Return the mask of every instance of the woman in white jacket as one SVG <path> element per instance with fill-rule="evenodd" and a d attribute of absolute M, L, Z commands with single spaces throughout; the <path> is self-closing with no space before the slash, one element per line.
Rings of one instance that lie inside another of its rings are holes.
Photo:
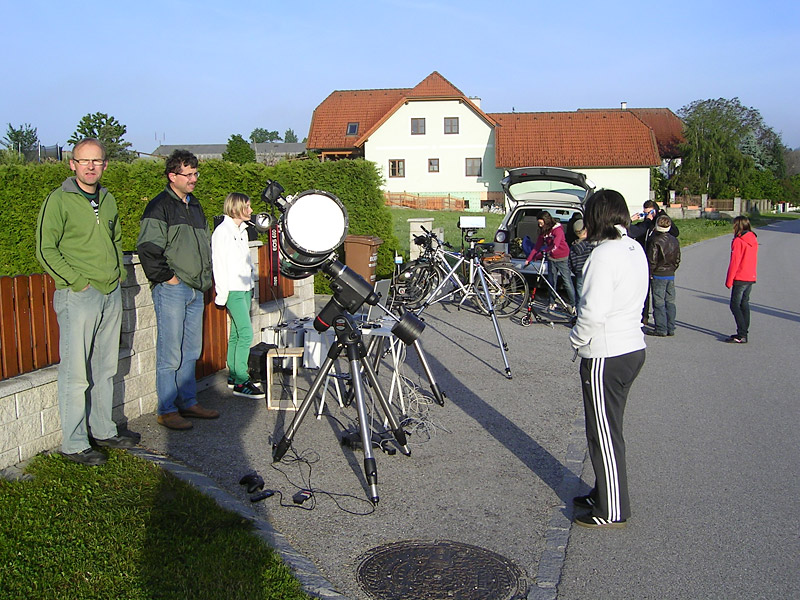
<path fill-rule="evenodd" d="M 250 312 L 254 283 L 254 269 L 250 253 L 246 221 L 250 218 L 252 211 L 249 197 L 239 193 L 231 193 L 225 198 L 223 210 L 224 220 L 215 229 L 212 236 L 212 264 L 216 294 L 215 303 L 228 309 L 231 318 L 227 357 L 229 372 L 228 383 L 237 397 L 264 398 L 265 394 L 249 377 L 248 363 L 253 334 Z"/>
<path fill-rule="evenodd" d="M 600 528 L 623 527 L 630 515 L 625 456 L 625 445 L 622 428 L 624 411 L 630 388 L 645 362 L 645 344 L 641 324 L 642 309 L 647 294 L 649 274 L 647 259 L 641 245 L 626 234 L 630 223 L 628 207 L 622 195 L 615 191 L 600 189 L 586 201 L 584 216 L 588 240 L 598 242 L 584 266 L 584 279 L 577 320 L 570 334 L 571 344 L 581 359 L 580 371 L 585 412 L 587 441 L 596 479 L 595 485 L 590 494 L 574 498 L 575 506 L 589 510 L 589 514 L 576 517 L 576 524 L 587 527 Z"/>

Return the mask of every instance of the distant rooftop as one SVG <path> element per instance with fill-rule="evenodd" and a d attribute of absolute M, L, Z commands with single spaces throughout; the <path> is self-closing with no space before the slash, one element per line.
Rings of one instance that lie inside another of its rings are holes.
<path fill-rule="evenodd" d="M 161 145 L 154 150 L 152 154 L 156 156 L 161 156 L 165 157 L 171 154 L 174 150 L 181 149 L 185 149 L 194 154 L 200 159 L 204 159 L 221 158 L 227 147 L 227 144 L 173 144 L 171 145 Z M 261 156 L 277 155 L 284 156 L 295 156 L 303 153 L 306 149 L 306 144 L 300 143 L 267 142 L 255 144 L 256 157 Z"/>

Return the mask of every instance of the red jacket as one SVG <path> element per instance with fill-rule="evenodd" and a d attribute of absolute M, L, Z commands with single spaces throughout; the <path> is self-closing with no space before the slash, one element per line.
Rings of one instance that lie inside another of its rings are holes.
<path fill-rule="evenodd" d="M 556 222 L 549 232 L 543 235 L 539 235 L 533 249 L 529 255 L 527 261 L 537 260 L 541 258 L 543 252 L 548 252 L 550 259 L 562 259 L 568 257 L 569 253 L 569 246 L 566 241 L 565 235 L 562 227 L 560 223 Z"/>
<path fill-rule="evenodd" d="M 726 279 L 726 287 L 731 288 L 734 281 L 756 282 L 757 278 L 757 267 L 758 245 L 756 233 L 749 231 L 742 235 L 734 237 L 731 246 L 731 256 Z"/>

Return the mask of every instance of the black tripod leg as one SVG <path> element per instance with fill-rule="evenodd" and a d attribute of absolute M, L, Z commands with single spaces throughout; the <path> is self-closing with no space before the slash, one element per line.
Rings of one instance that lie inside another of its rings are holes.
<path fill-rule="evenodd" d="M 378 398 L 382 408 L 388 420 L 394 436 L 406 456 L 410 455 L 410 451 L 407 446 L 407 442 L 405 432 L 401 427 L 392 410 L 382 390 L 379 385 L 376 374 L 366 358 L 361 361 L 372 387 Z"/>
<path fill-rule="evenodd" d="M 379 500 L 377 489 L 377 466 L 372 451 L 372 437 L 369 428 L 360 370 L 359 366 L 362 356 L 358 356 L 360 351 L 365 351 L 362 344 L 348 344 L 347 349 L 348 358 L 350 365 L 353 386 L 355 397 L 364 456 L 364 470 L 367 483 L 369 487 L 369 496 L 373 504 L 377 504 Z M 370 365 L 365 359 L 363 363 L 365 368 Z"/>
<path fill-rule="evenodd" d="M 341 352 L 342 348 L 340 344 L 334 344 L 332 348 L 306 395 L 299 407 L 295 416 L 280 441 L 273 448 L 273 462 L 278 462 L 283 458 L 291 444 L 294 436 L 307 413 L 313 402 L 314 398 L 323 384 L 334 362 Z"/>
<path fill-rule="evenodd" d="M 415 340 L 413 345 L 418 355 L 420 362 L 429 381 L 433 392 L 435 401 L 441 406 L 444 406 L 444 399 L 446 395 L 440 388 L 435 379 L 420 345 L 419 340 Z"/>

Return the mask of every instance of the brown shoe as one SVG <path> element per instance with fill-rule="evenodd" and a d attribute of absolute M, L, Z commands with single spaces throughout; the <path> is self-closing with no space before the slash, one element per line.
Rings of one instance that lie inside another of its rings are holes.
<path fill-rule="evenodd" d="M 174 430 L 187 430 L 192 428 L 193 424 L 189 421 L 185 419 L 177 412 L 172 412 L 157 416 L 157 422 L 161 425 Z"/>
<path fill-rule="evenodd" d="M 198 404 L 192 406 L 178 411 L 182 417 L 191 417 L 205 419 L 213 419 L 218 418 L 220 414 L 218 411 L 204 408 Z"/>

